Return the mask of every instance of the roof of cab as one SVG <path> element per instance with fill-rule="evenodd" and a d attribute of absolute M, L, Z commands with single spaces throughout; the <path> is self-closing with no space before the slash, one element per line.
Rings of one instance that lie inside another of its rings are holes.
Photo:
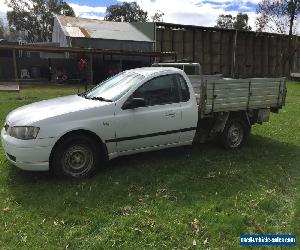
<path fill-rule="evenodd" d="M 143 68 L 139 68 L 128 70 L 128 72 L 134 72 L 144 76 L 147 77 L 154 74 L 158 74 L 164 72 L 168 73 L 169 71 L 170 73 L 177 72 L 181 72 L 183 71 L 177 68 L 169 67 L 145 67 Z"/>

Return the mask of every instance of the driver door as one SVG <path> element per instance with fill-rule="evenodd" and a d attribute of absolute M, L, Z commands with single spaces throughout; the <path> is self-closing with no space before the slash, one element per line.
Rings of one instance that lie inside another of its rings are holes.
<path fill-rule="evenodd" d="M 131 151 L 137 151 L 178 143 L 180 138 L 181 112 L 180 98 L 178 85 L 176 79 L 176 75 L 166 75 L 164 76 L 160 76 L 145 83 L 128 98 L 141 98 L 145 100 L 145 106 L 135 108 L 127 109 L 120 107 L 116 112 L 116 145 L 118 153 L 122 154 Z"/>

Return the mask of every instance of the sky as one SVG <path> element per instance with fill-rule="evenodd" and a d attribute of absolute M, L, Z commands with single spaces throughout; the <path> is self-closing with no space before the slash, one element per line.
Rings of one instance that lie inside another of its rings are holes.
<path fill-rule="evenodd" d="M 259 0 L 214 0 L 135 0 L 140 5 L 142 9 L 148 11 L 150 18 L 156 11 L 161 11 L 166 14 L 163 19 L 164 22 L 198 25 L 203 26 L 213 26 L 216 24 L 216 20 L 219 14 L 230 14 L 235 15 L 239 12 L 247 13 L 249 17 L 249 24 L 255 29 L 256 6 Z M 117 4 L 123 2 L 123 0 L 66 0 L 73 8 L 77 16 L 91 18 L 103 19 L 105 15 L 106 7 L 112 4 Z M 8 8 L 5 4 L 5 0 L 0 0 L 0 18 L 5 17 Z M 132 0 L 124 0 L 131 3 Z"/>

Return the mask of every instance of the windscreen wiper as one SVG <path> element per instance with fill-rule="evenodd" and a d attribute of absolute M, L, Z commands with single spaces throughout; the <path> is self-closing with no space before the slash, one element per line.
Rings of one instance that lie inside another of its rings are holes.
<path fill-rule="evenodd" d="M 87 99 L 102 101 L 107 102 L 112 102 L 114 101 L 101 97 L 92 97 L 90 98 Z"/>
<path fill-rule="evenodd" d="M 86 97 L 86 93 L 81 93 L 79 94 L 78 95 L 78 96 L 86 98 L 84 97 Z"/>

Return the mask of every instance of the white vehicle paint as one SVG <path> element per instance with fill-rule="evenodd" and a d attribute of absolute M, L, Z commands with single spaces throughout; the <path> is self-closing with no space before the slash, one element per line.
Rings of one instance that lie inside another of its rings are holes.
<path fill-rule="evenodd" d="M 11 163 L 24 170 L 37 171 L 48 171 L 50 167 L 62 169 L 64 174 L 80 178 L 89 174 L 99 162 L 100 157 L 110 159 L 124 155 L 185 145 L 191 145 L 195 139 L 196 131 L 201 131 L 201 124 L 205 124 L 208 119 L 213 119 L 214 125 L 210 131 L 203 132 L 207 135 L 212 135 L 212 131 L 221 132 L 225 131 L 230 111 L 202 117 L 203 112 L 197 102 L 193 87 L 189 79 L 182 70 L 174 68 L 142 68 L 123 72 L 99 85 L 92 90 L 81 96 L 75 95 L 34 103 L 14 110 L 6 118 L 5 126 L 1 132 L 2 144 L 8 159 Z M 244 137 L 240 136 L 241 140 L 231 147 L 239 147 Z M 235 124 L 237 128 L 235 132 L 239 132 L 239 124 Z M 257 119 L 253 123 L 261 121 Z"/>

